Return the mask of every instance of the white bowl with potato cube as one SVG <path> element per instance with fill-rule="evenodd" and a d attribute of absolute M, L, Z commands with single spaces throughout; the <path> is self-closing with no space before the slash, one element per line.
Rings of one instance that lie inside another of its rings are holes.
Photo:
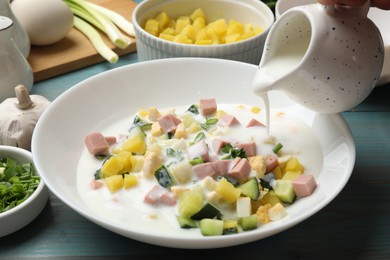
<path fill-rule="evenodd" d="M 227 59 L 255 64 L 259 64 L 263 50 L 266 36 L 275 19 L 273 13 L 269 7 L 260 0 L 243 0 L 239 1 L 229 0 L 154 0 L 148 0 L 138 5 L 133 14 L 133 20 L 137 41 L 138 59 L 142 61 L 165 58 L 182 57 L 206 57 Z"/>

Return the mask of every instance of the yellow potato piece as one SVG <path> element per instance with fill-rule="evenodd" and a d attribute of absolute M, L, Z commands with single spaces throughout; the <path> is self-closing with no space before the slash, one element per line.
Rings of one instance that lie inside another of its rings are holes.
<path fill-rule="evenodd" d="M 156 20 L 159 22 L 159 30 L 161 31 L 167 27 L 168 27 L 170 19 L 166 12 L 162 12 L 156 16 L 155 19 Z"/>
<path fill-rule="evenodd" d="M 164 10 L 151 19 L 148 19 L 145 25 L 145 30 L 153 35 L 160 37 L 162 39 L 179 43 L 186 44 L 206 45 L 232 43 L 248 39 L 255 36 L 263 31 L 261 28 L 255 26 L 251 23 L 244 24 L 231 19 L 228 23 L 226 19 L 222 18 L 207 23 L 207 18 L 204 12 L 201 8 L 197 8 L 189 15 L 183 15 L 179 16 L 174 19 L 168 16 L 168 15 Z"/>
<path fill-rule="evenodd" d="M 155 36 L 158 36 L 159 32 L 159 22 L 157 20 L 153 19 L 148 19 L 146 22 L 145 26 L 145 30 L 149 33 Z"/>
<path fill-rule="evenodd" d="M 122 175 L 115 175 L 105 178 L 105 183 L 108 188 L 112 193 L 117 191 L 122 188 L 124 183 L 124 179 L 123 179 Z"/>
<path fill-rule="evenodd" d="M 199 17 L 204 19 L 205 21 L 206 17 L 206 16 L 201 8 L 197 8 L 190 16 L 190 18 L 193 22 L 194 21 L 198 18 L 199 18 Z"/>

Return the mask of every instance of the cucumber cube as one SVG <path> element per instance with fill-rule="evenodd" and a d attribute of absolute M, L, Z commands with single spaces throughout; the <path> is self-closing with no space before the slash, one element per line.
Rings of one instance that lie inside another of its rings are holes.
<path fill-rule="evenodd" d="M 197 225 L 195 221 L 189 218 L 183 217 L 181 216 L 177 216 L 177 220 L 179 224 L 180 227 L 184 229 L 195 228 L 197 227 Z"/>
<path fill-rule="evenodd" d="M 259 198 L 260 192 L 259 187 L 259 183 L 257 179 L 255 178 L 253 178 L 242 184 L 238 187 L 242 192 L 242 194 L 252 199 L 252 200 L 256 200 Z"/>
<path fill-rule="evenodd" d="M 193 215 L 191 217 L 192 220 L 201 220 L 205 218 L 216 218 L 220 219 L 222 216 L 221 212 L 220 211 L 217 207 L 210 203 L 207 203 L 202 207 L 200 211 L 199 211 Z"/>
<path fill-rule="evenodd" d="M 240 220 L 240 224 L 242 228 L 242 230 L 246 231 L 249 230 L 256 229 L 258 224 L 257 216 L 256 214 L 252 214 L 252 215 L 245 217 L 241 218 Z"/>
<path fill-rule="evenodd" d="M 276 180 L 276 184 L 274 190 L 276 195 L 282 202 L 291 203 L 295 200 L 296 196 L 293 186 L 291 181 L 287 180 Z"/>
<path fill-rule="evenodd" d="M 236 220 L 224 220 L 224 222 L 223 235 L 236 234 L 239 232 L 238 229 L 238 221 Z"/>
<path fill-rule="evenodd" d="M 224 220 L 212 219 L 204 218 L 206 219 L 202 219 L 199 223 L 199 225 L 201 232 L 201 234 L 205 236 L 218 236 L 223 234 L 224 224 Z"/>

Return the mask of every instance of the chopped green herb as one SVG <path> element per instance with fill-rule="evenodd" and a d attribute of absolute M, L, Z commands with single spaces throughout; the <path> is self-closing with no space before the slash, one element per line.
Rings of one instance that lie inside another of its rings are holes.
<path fill-rule="evenodd" d="M 135 116 L 135 118 L 134 118 L 132 126 L 131 125 L 130 129 L 136 126 L 139 126 L 143 131 L 150 130 L 151 128 L 152 123 L 146 121 L 141 119 L 139 116 Z"/>
<path fill-rule="evenodd" d="M 276 153 L 278 153 L 283 147 L 284 146 L 280 143 L 279 143 L 273 148 L 273 152 Z"/>
<path fill-rule="evenodd" d="M 207 130 L 211 129 L 210 128 L 210 127 L 216 124 L 217 124 L 218 120 L 217 118 L 207 118 L 205 122 L 205 123 L 199 125 L 204 129 Z"/>
<path fill-rule="evenodd" d="M 32 163 L 27 163 L 19 164 L 15 159 L 8 157 L 0 158 L 0 213 L 4 212 L 11 209 L 25 201 L 36 189 L 38 186 L 40 181 L 40 177 L 36 175 L 35 170 Z"/>
<path fill-rule="evenodd" d="M 270 184 L 270 183 L 262 179 L 259 179 L 261 187 L 266 189 L 273 190 L 273 188 Z"/>
<path fill-rule="evenodd" d="M 241 158 L 247 158 L 246 153 L 244 149 L 235 148 L 229 143 L 222 147 L 221 152 L 225 154 L 225 155 L 220 158 L 224 160 L 229 159 L 233 159 L 238 157 Z"/>
<path fill-rule="evenodd" d="M 205 134 L 203 133 L 205 132 L 199 132 L 194 139 L 195 144 L 196 143 L 206 138 Z"/>
<path fill-rule="evenodd" d="M 194 114 L 199 114 L 198 107 L 194 104 L 190 106 L 187 110 L 188 111 Z"/>
<path fill-rule="evenodd" d="M 191 165 L 195 165 L 204 163 L 203 162 L 203 159 L 200 157 L 197 157 L 193 158 L 193 159 L 189 161 Z"/>

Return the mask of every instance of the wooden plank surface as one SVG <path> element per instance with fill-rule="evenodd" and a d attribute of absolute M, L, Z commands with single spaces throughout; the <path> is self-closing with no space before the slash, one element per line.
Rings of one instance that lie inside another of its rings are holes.
<path fill-rule="evenodd" d="M 97 52 L 86 37 L 76 29 L 73 28 L 64 39 L 52 45 L 46 46 L 32 46 L 28 59 L 34 73 L 34 82 L 40 81 L 91 65 L 105 60 Z M 117 12 L 124 16 L 127 20 L 131 21 L 132 14 L 137 4 L 131 0 L 89 0 L 93 2 Z M 101 34 L 104 40 L 119 56 L 136 51 L 136 46 L 135 39 L 131 37 L 131 44 L 125 49 L 120 49 L 114 46 L 104 34 Z"/>

